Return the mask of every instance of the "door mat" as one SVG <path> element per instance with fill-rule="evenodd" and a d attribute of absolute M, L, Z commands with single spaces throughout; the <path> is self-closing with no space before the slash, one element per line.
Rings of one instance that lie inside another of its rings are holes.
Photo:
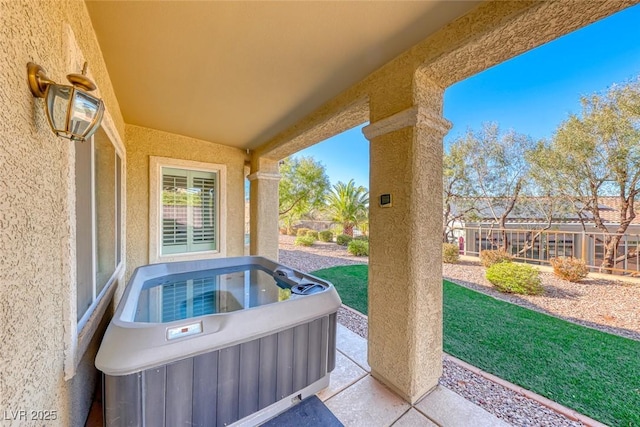
<path fill-rule="evenodd" d="M 318 397 L 314 395 L 304 400 L 298 404 L 292 407 L 283 413 L 263 424 L 262 427 L 281 427 L 285 426 L 306 427 L 343 427 L 343 425 Z"/>

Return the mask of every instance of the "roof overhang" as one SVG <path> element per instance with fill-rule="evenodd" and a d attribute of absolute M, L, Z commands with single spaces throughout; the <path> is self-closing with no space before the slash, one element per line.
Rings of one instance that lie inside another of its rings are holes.
<path fill-rule="evenodd" d="M 127 1 L 87 1 L 87 5 L 125 121 L 133 124 L 250 150 L 268 141 L 377 69 L 480 3 L 476 1 L 430 1 L 274 2 L 161 1 L 149 2 Z"/>

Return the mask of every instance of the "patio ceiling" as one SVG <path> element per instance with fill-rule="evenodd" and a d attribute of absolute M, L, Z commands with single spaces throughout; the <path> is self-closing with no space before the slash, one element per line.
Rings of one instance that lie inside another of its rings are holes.
<path fill-rule="evenodd" d="M 253 149 L 289 127 L 402 52 L 477 5 L 479 1 L 461 1 L 431 0 L 427 1 L 295 2 L 256 2 L 172 1 L 168 2 L 106 1 L 87 1 L 87 5 L 125 121 L 129 123 L 237 147 Z"/>

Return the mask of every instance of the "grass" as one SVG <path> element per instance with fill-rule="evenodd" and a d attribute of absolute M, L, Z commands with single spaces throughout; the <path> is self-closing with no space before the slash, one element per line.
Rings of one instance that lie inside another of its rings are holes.
<path fill-rule="evenodd" d="M 496 299 L 444 280 L 444 350 L 449 353 L 471 364 L 605 423 L 618 426 L 640 426 L 640 342 L 588 328 Z M 313 274 L 333 282 L 345 304 L 363 313 L 367 314 L 367 290 L 368 266 L 356 265 L 319 270 Z"/>
<path fill-rule="evenodd" d="M 344 304 L 366 315 L 368 312 L 368 265 L 352 265 L 350 266 L 336 267 L 319 270 L 312 273 L 312 274 L 329 281 L 334 284 Z"/>

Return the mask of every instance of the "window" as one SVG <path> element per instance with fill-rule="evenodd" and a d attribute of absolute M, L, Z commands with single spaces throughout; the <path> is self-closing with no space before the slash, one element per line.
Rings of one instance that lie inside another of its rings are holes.
<path fill-rule="evenodd" d="M 204 278 L 168 284 L 162 286 L 162 322 L 168 322 L 179 320 L 215 313 L 215 300 L 214 298 L 216 286 L 215 280 L 211 278 Z"/>
<path fill-rule="evenodd" d="M 92 313 L 91 308 L 114 279 L 121 260 L 121 160 L 107 134 L 101 128 L 89 142 L 76 142 L 75 149 L 76 173 L 76 267 L 77 289 L 77 319 L 81 324 Z"/>
<path fill-rule="evenodd" d="M 204 256 L 224 255 L 224 211 L 222 207 L 225 201 L 224 192 L 225 166 L 205 163 L 155 157 L 151 160 L 150 255 L 151 262 L 179 259 L 192 259 Z"/>
<path fill-rule="evenodd" d="M 217 172 L 206 172 L 162 167 L 162 255 L 169 254 L 213 250 L 217 250 L 216 233 L 216 200 L 217 196 L 216 181 Z"/>

